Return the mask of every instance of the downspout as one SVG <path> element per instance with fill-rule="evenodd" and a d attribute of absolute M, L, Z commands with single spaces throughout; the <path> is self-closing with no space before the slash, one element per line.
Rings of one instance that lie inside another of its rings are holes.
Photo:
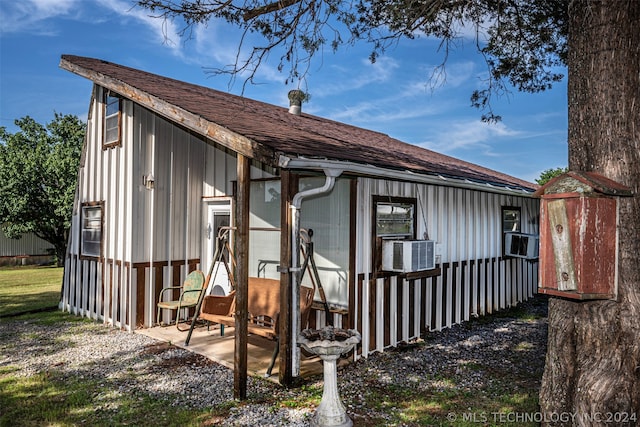
<path fill-rule="evenodd" d="M 291 313 L 292 349 L 293 349 L 292 362 L 292 377 L 299 377 L 300 361 L 300 350 L 298 347 L 297 340 L 300 327 L 300 311 L 299 290 L 301 273 L 300 258 L 300 241 L 299 237 L 300 231 L 300 210 L 303 199 L 314 196 L 326 194 L 332 191 L 335 183 L 335 179 L 342 173 L 342 169 L 326 168 L 324 172 L 326 180 L 323 186 L 302 191 L 295 194 L 290 205 L 292 222 L 291 235 L 291 267 L 290 267 L 292 282 L 291 296 L 293 305 Z"/>

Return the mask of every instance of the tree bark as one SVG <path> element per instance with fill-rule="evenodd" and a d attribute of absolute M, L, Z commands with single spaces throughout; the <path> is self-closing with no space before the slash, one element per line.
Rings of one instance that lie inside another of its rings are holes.
<path fill-rule="evenodd" d="M 621 0 L 606 2 L 587 0 L 570 1 L 569 18 L 568 96 L 569 100 L 569 169 L 596 172 L 633 189 L 634 196 L 619 198 L 618 300 L 579 302 L 552 297 L 549 304 L 549 343 L 540 396 L 540 405 L 545 425 L 640 425 L 640 118 L 640 2 L 636 0 Z"/>

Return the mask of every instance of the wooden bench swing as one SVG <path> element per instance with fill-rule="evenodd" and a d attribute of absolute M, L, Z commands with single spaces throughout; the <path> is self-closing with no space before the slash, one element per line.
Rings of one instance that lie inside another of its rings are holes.
<path fill-rule="evenodd" d="M 199 320 L 219 324 L 222 337 L 226 326 L 235 327 L 235 306 L 236 294 L 234 277 L 223 253 L 228 252 L 231 261 L 235 267 L 234 258 L 226 236 L 231 227 L 224 227 L 219 232 L 216 253 L 205 281 L 204 288 L 199 301 L 184 345 L 188 347 L 194 327 Z M 279 351 L 280 280 L 257 277 L 249 277 L 248 284 L 248 333 L 260 336 L 276 342 L 272 357 L 265 376 L 269 377 L 275 364 Z M 327 313 L 327 319 L 331 319 L 325 297 L 313 258 L 313 244 L 309 245 L 311 233 L 302 232 L 303 242 L 307 241 L 306 248 L 303 252 L 304 262 L 301 270 L 303 274 L 306 269 L 313 269 L 314 275 L 310 276 L 312 287 L 300 286 L 299 290 L 300 302 L 300 324 L 303 329 L 306 327 L 313 302 L 317 284 Z M 212 277 L 215 279 L 214 266 L 220 267 L 220 263 L 224 265 L 231 283 L 232 290 L 227 296 L 211 295 L 206 295 L 206 290 Z"/>

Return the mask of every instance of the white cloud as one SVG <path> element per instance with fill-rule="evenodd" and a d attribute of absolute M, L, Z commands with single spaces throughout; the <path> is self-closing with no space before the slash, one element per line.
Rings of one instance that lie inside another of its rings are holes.
<path fill-rule="evenodd" d="M 444 67 L 434 66 L 429 69 L 427 76 L 433 80 L 427 83 L 427 86 L 435 91 L 444 88 L 458 88 L 477 76 L 476 65 L 473 61 L 462 61 L 460 62 L 447 63 Z"/>
<path fill-rule="evenodd" d="M 237 52 L 237 45 L 222 42 L 219 37 L 218 26 L 210 25 L 206 25 L 199 25 L 195 28 L 194 35 L 194 41 L 195 49 L 200 57 L 200 62 L 205 63 L 209 61 L 224 65 L 234 62 Z"/>
<path fill-rule="evenodd" d="M 446 124 L 446 130 L 441 130 L 430 140 L 417 144 L 424 147 L 441 153 L 450 154 L 459 150 L 468 150 L 472 149 L 482 151 L 484 155 L 496 155 L 491 148 L 491 142 L 497 139 L 506 138 L 515 138 L 519 136 L 521 132 L 510 129 L 503 123 L 491 124 L 484 123 L 476 119 L 463 122 L 450 122 Z"/>
<path fill-rule="evenodd" d="M 173 54 L 178 57 L 183 57 L 178 27 L 173 21 L 153 16 L 146 10 L 132 6 L 132 3 L 127 0 L 94 0 L 97 4 L 117 14 L 121 17 L 127 19 L 132 19 L 141 23 L 154 33 L 157 40 L 170 48 Z"/>
<path fill-rule="evenodd" d="M 379 69 L 373 69 L 365 73 L 357 73 L 361 70 L 353 67 L 350 72 L 345 72 L 346 79 L 341 79 L 342 75 L 336 76 L 329 84 L 329 88 L 320 86 L 320 96 L 336 98 L 338 102 L 326 101 L 332 104 L 337 104 L 331 111 L 329 115 L 333 120 L 344 121 L 366 127 L 370 126 L 379 127 L 380 123 L 386 123 L 396 127 L 400 123 L 406 123 L 408 127 L 423 128 L 432 116 L 445 114 L 453 109 L 457 108 L 455 98 L 442 96 L 434 97 L 422 73 L 413 80 L 404 80 L 402 74 L 394 71 L 405 71 L 402 64 L 390 58 L 389 61 L 381 64 Z M 363 75 L 356 78 L 350 78 L 355 74 Z"/>
<path fill-rule="evenodd" d="M 55 20 L 60 18 L 85 22 L 109 19 L 95 10 L 96 5 L 113 12 L 121 19 L 130 19 L 140 22 L 154 33 L 159 41 L 169 46 L 176 55 L 180 57 L 180 46 L 178 32 L 174 23 L 150 16 L 147 11 L 134 7 L 129 0 L 23 0 L 21 1 L 0 1 L 0 13 L 2 22 L 1 31 L 5 33 L 29 33 L 41 35 L 55 35 L 62 31 L 61 22 Z"/>
<path fill-rule="evenodd" d="M 341 121 L 354 124 L 365 127 L 372 125 L 378 128 L 381 123 L 404 123 L 408 124 L 426 119 L 427 117 L 432 116 L 441 112 L 441 107 L 430 104 L 421 103 L 417 104 L 399 97 L 391 97 L 393 98 L 380 99 L 372 101 L 362 101 L 352 105 L 346 105 L 337 112 L 335 108 L 329 116 L 332 120 Z"/>
<path fill-rule="evenodd" d="M 214 19 L 205 24 L 200 24 L 194 27 L 194 31 L 191 40 L 187 41 L 187 48 L 191 47 L 188 43 L 193 43 L 193 50 L 186 49 L 189 53 L 184 58 L 186 62 L 196 64 L 215 73 L 219 70 L 231 70 L 237 62 L 237 66 L 241 67 L 250 55 L 253 47 L 265 42 L 261 36 L 249 33 L 243 36 L 243 30 L 220 19 Z M 260 85 L 273 82 L 282 86 L 287 76 L 286 72 L 280 72 L 267 56 L 256 71 L 253 81 L 254 85 Z M 242 91 L 242 87 L 250 76 L 251 70 L 247 69 L 234 76 L 226 74 L 222 76 L 228 78 L 228 89 L 236 88 L 238 93 Z"/>
<path fill-rule="evenodd" d="M 46 25 L 46 21 L 52 18 L 76 15 L 82 0 L 23 0 L 21 1 L 2 1 L 0 5 L 0 21 L 2 21 L 2 25 L 0 25 L 0 32 L 5 33 L 21 33 L 26 32 L 44 35 L 55 34 L 56 30 Z"/>
<path fill-rule="evenodd" d="M 77 3 L 79 3 L 79 0 L 28 0 L 20 3 L 27 5 L 31 4 L 35 9 L 39 13 L 43 15 L 54 15 L 60 12 L 66 13 L 70 10 L 75 8 Z"/>
<path fill-rule="evenodd" d="M 467 21 L 462 21 L 454 24 L 454 30 L 458 35 L 460 37 L 467 41 L 474 41 L 477 37 L 481 43 L 486 41 L 488 37 L 486 30 L 491 23 L 492 22 L 486 22 L 482 24 L 478 29 L 474 23 Z"/>
<path fill-rule="evenodd" d="M 366 66 L 367 73 L 363 76 L 362 83 L 359 87 L 372 83 L 372 82 L 379 83 L 387 81 L 393 76 L 394 71 L 400 67 L 398 61 L 391 57 L 379 57 L 373 65 L 369 60 L 362 60 L 361 63 Z"/>
<path fill-rule="evenodd" d="M 341 64 L 332 66 L 330 70 L 331 78 L 322 81 L 320 85 L 313 87 L 312 95 L 320 97 L 346 96 L 347 93 L 361 89 L 372 84 L 381 85 L 395 78 L 394 72 L 400 67 L 399 62 L 390 57 L 381 57 L 373 64 L 367 60 L 355 61 L 349 61 L 348 64 Z M 313 72 L 310 77 L 313 81 Z"/>

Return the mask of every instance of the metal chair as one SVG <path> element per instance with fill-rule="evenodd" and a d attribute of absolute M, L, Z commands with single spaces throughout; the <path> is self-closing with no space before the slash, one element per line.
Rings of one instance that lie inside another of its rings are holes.
<path fill-rule="evenodd" d="M 180 321 L 180 312 L 186 309 L 197 306 L 200 295 L 203 289 L 205 279 L 202 271 L 195 270 L 186 277 L 182 286 L 165 287 L 160 293 L 157 305 L 157 324 L 160 325 L 161 309 L 176 310 L 176 328 L 181 331 L 185 331 L 188 329 L 180 329 L 179 325 Z M 164 294 L 168 291 L 172 293 L 179 288 L 180 295 L 178 300 L 173 300 L 163 301 Z M 188 312 L 186 312 L 184 320 L 186 322 L 188 318 Z"/>

